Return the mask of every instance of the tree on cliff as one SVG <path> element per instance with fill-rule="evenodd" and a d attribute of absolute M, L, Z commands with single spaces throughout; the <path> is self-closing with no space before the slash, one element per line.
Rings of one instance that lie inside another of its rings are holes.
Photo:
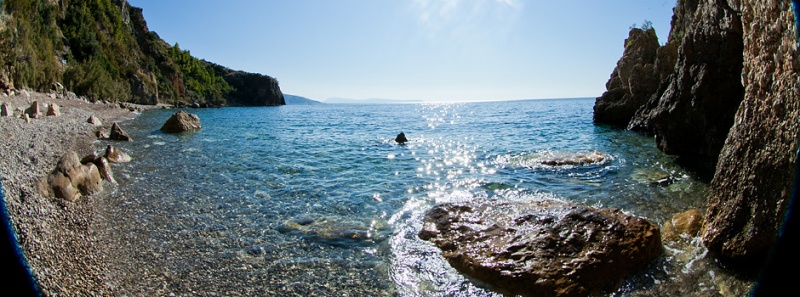
<path fill-rule="evenodd" d="M 219 65 L 193 57 L 189 51 L 168 45 L 154 32 L 148 30 L 141 9 L 130 6 L 126 1 L 98 0 L 56 2 L 44 0 L 5 0 L 0 2 L 0 88 L 25 88 L 48 92 L 56 82 L 62 82 L 71 91 L 94 100 L 128 101 L 153 105 L 160 100 L 175 102 L 193 102 L 210 105 L 227 105 L 256 103 L 260 105 L 283 105 L 283 97 L 276 80 L 270 76 L 229 70 L 224 73 L 218 71 Z M 230 81 L 241 76 L 256 77 L 256 92 L 238 91 L 240 86 Z"/>

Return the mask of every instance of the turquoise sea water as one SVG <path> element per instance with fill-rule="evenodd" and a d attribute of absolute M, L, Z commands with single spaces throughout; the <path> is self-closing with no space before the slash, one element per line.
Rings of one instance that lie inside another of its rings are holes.
<path fill-rule="evenodd" d="M 391 296 L 492 296 L 494 291 L 459 274 L 446 263 L 435 246 L 416 237 L 424 213 L 436 203 L 480 199 L 526 199 L 553 198 L 596 207 L 615 207 L 660 225 L 674 214 L 693 208 L 705 210 L 707 187 L 657 149 L 652 137 L 592 123 L 593 98 L 472 103 L 410 104 L 333 104 L 187 110 L 200 116 L 203 128 L 198 132 L 173 135 L 157 131 L 175 110 L 151 110 L 121 124 L 136 141 L 114 144 L 130 154 L 135 162 L 114 166 L 119 186 L 113 187 L 109 231 L 120 237 L 130 252 L 120 256 L 118 268 L 137 285 L 122 289 L 138 295 Z M 697 238 L 686 238 L 684 244 L 666 244 L 664 254 L 649 268 L 629 278 L 615 295 L 636 296 L 666 295 L 735 296 L 743 294 L 749 286 L 703 257 L 705 253 Z M 582 165 L 544 165 L 542 160 L 596 152 L 608 154 L 603 161 Z M 410 141 L 404 145 L 395 144 L 394 137 L 403 131 Z"/>

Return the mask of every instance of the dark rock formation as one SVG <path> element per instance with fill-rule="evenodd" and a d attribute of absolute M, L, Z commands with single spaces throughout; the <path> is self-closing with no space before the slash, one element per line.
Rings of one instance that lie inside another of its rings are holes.
<path fill-rule="evenodd" d="M 795 153 L 798 149 L 798 138 L 800 134 L 800 85 L 795 21 L 789 1 L 753 1 L 742 1 L 740 9 L 743 30 L 744 64 L 741 79 L 744 85 L 744 98 L 736 112 L 735 119 L 719 156 L 719 162 L 712 180 L 706 217 L 707 221 L 703 231 L 703 240 L 709 251 L 734 263 L 745 264 L 762 260 L 776 240 L 792 194 L 792 186 L 795 179 Z"/>
<path fill-rule="evenodd" d="M 662 252 L 660 228 L 643 219 L 626 215 L 615 209 L 597 209 L 551 200 L 524 202 L 485 201 L 467 204 L 444 204 L 436 206 L 426 214 L 423 228 L 419 234 L 420 238 L 431 241 L 441 248 L 444 256 L 452 266 L 461 272 L 493 286 L 497 290 L 507 293 L 528 296 L 583 296 L 615 290 L 627 275 L 645 266 Z"/>
<path fill-rule="evenodd" d="M 646 31 L 638 28 L 634 28 L 629 32 L 629 36 L 625 41 L 625 48 L 623 56 L 618 62 L 606 85 L 607 90 L 601 97 L 597 98 L 594 108 L 594 120 L 599 123 L 606 123 L 622 127 L 626 127 L 636 111 L 656 92 L 662 79 L 668 74 L 671 69 L 668 65 L 663 67 L 666 71 L 656 68 L 659 46 L 658 39 L 654 29 L 650 28 Z"/>
<path fill-rule="evenodd" d="M 115 121 L 112 125 L 110 132 L 109 138 L 110 140 L 123 141 L 133 141 L 133 140 Z"/>
<path fill-rule="evenodd" d="M 664 89 L 662 94 L 656 94 L 642 109 L 638 110 L 631 126 L 651 130 L 655 135 L 659 149 L 666 153 L 679 156 L 699 172 L 708 176 L 712 172 L 725 139 L 732 124 L 734 115 L 742 99 L 743 89 L 741 82 L 742 54 L 742 25 L 737 11 L 721 0 L 709 0 L 699 4 L 692 23 L 686 30 L 678 51 L 678 62 Z"/>
<path fill-rule="evenodd" d="M 223 75 L 225 81 L 229 83 L 235 90 L 225 95 L 228 105 L 263 106 L 274 106 L 285 105 L 285 100 L 280 88 L 277 80 L 272 77 L 256 73 L 251 73 L 233 70 L 217 65 L 213 65 L 215 71 Z"/>
<path fill-rule="evenodd" d="M 188 131 L 193 131 L 197 130 L 201 128 L 200 119 L 196 114 L 191 114 L 181 110 L 172 115 L 163 125 L 160 130 L 167 133 L 176 133 Z"/>
<path fill-rule="evenodd" d="M 90 195 L 103 190 L 101 175 L 97 167 L 92 163 L 82 164 L 75 151 L 69 151 L 60 159 L 54 171 L 46 177 L 39 181 L 37 188 L 40 194 L 48 196 L 52 196 L 70 201 L 75 201 L 84 195 Z"/>
<path fill-rule="evenodd" d="M 401 132 L 396 136 L 395 141 L 400 144 L 403 144 L 408 141 L 403 132 Z"/>

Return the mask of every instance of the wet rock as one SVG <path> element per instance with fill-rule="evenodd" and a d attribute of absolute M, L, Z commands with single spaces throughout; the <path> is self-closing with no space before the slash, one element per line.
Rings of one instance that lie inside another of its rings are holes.
<path fill-rule="evenodd" d="M 671 219 L 666 221 L 661 228 L 663 238 L 667 240 L 678 240 L 682 234 L 691 237 L 697 236 L 702 226 L 704 220 L 701 212 L 696 209 L 692 209 L 685 212 L 674 215 Z"/>
<path fill-rule="evenodd" d="M 200 129 L 201 127 L 200 119 L 197 115 L 188 113 L 182 110 L 172 115 L 163 125 L 160 130 L 167 133 L 178 133 L 188 131 L 194 131 Z"/>
<path fill-rule="evenodd" d="M 601 163 L 605 161 L 609 158 L 608 154 L 597 151 L 589 151 L 591 152 L 568 153 L 553 154 L 546 158 L 539 160 L 541 164 L 553 166 L 570 166 L 568 165 L 577 166 L 591 164 Z"/>
<path fill-rule="evenodd" d="M 98 168 L 101 178 L 113 184 L 117 183 L 114 178 L 113 174 L 109 160 L 105 157 L 101 156 L 97 156 L 94 154 L 86 156 L 80 161 L 83 164 L 87 164 L 92 163 Z"/>
<path fill-rule="evenodd" d="M 403 144 L 408 141 L 404 133 L 402 132 L 396 136 L 395 141 L 400 144 Z"/>
<path fill-rule="evenodd" d="M 109 161 L 113 163 L 123 163 L 130 162 L 132 159 L 128 154 L 117 148 L 109 144 L 106 149 L 103 157 Z"/>
<path fill-rule="evenodd" d="M 325 216 L 316 217 L 308 216 L 301 216 L 286 221 L 276 229 L 281 233 L 290 234 L 300 236 L 307 239 L 335 246 L 370 245 L 384 240 L 388 236 L 389 232 L 384 222 L 373 221 L 368 223 L 348 219 L 343 217 Z"/>
<path fill-rule="evenodd" d="M 59 161 L 55 169 L 45 178 L 40 180 L 38 188 L 41 194 L 64 199 L 70 201 L 75 201 L 84 195 L 91 195 L 103 190 L 102 181 L 98 168 L 92 163 L 82 164 L 75 151 L 68 151 Z"/>
<path fill-rule="evenodd" d="M 95 126 L 102 126 L 102 121 L 97 117 L 93 115 L 87 119 L 87 123 L 89 123 Z"/>
<path fill-rule="evenodd" d="M 123 141 L 133 141 L 133 140 L 115 121 L 112 125 L 110 132 L 109 138 L 110 140 Z"/>
<path fill-rule="evenodd" d="M 61 114 L 60 110 L 60 106 L 54 103 L 52 103 L 48 105 L 48 109 L 46 113 L 47 116 L 60 116 Z"/>
<path fill-rule="evenodd" d="M 597 209 L 551 200 L 539 200 L 526 202 L 483 201 L 463 204 L 443 204 L 436 206 L 426 214 L 419 237 L 435 243 L 452 266 L 461 272 L 490 285 L 503 293 L 527 296 L 583 296 L 615 290 L 626 276 L 650 263 L 662 250 L 659 227 L 643 219 L 627 215 L 616 209 Z"/>

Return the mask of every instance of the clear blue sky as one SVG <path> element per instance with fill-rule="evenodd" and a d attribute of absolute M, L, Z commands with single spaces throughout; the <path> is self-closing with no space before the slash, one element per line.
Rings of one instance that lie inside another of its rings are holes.
<path fill-rule="evenodd" d="M 650 20 L 663 45 L 668 34 L 675 0 L 546 1 L 498 0 L 217 0 L 172 1 L 158 0 L 129 0 L 130 5 L 142 8 L 149 28 L 170 44 L 177 43 L 195 56 L 233 69 L 265 74 L 277 78 L 283 92 L 322 101 L 332 97 L 360 99 L 374 98 L 437 101 L 473 101 L 584 97 L 597 97 L 605 90 L 604 86 L 622 53 L 630 26 Z"/>

